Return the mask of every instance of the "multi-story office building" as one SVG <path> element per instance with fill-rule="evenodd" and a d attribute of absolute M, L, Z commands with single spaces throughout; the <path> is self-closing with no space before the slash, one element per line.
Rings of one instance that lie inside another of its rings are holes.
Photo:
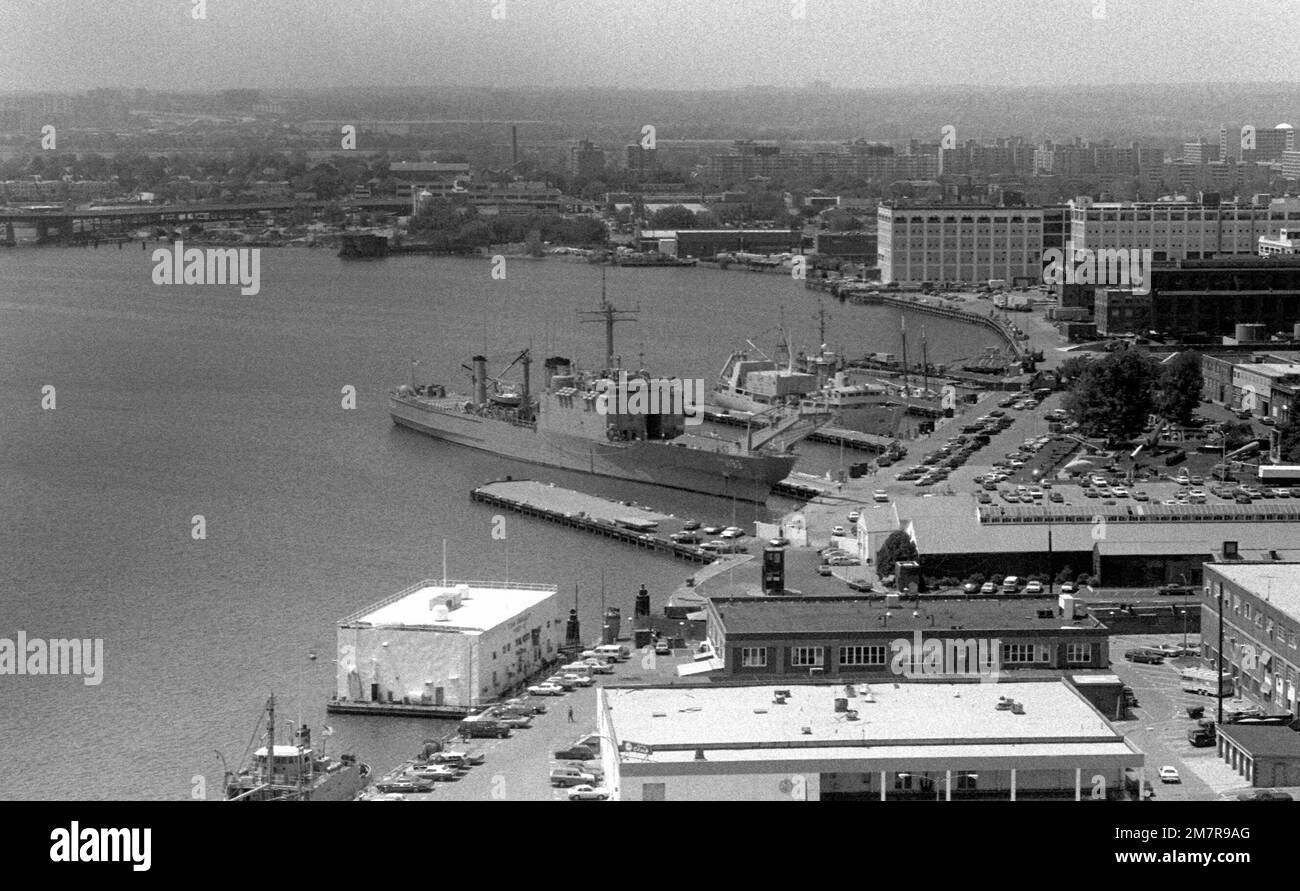
<path fill-rule="evenodd" d="M 1156 202 L 1119 203 L 1095 203 L 1085 197 L 1069 202 L 1071 218 L 1071 240 L 1075 248 L 1097 251 L 1107 249 L 1151 250 L 1154 261 L 1207 258 L 1228 254 L 1250 255 L 1257 253 L 1260 236 L 1277 238 L 1283 229 L 1300 227 L 1300 198 L 1273 199 L 1270 203 Z"/>
<path fill-rule="evenodd" d="M 1282 254 L 1288 255 L 1295 254 L 1300 246 L 1300 238 L 1293 237 L 1290 233 L 1295 230 L 1282 229 L 1277 238 L 1270 238 L 1266 236 L 1261 236 L 1258 243 L 1258 250 L 1259 256 L 1270 256 Z"/>
<path fill-rule="evenodd" d="M 578 144 L 570 148 L 569 173 L 575 176 L 587 178 L 594 178 L 602 175 L 605 165 L 605 152 L 589 140 L 581 140 Z"/>
<path fill-rule="evenodd" d="M 1193 143 L 1185 143 L 1183 147 L 1183 160 L 1191 164 L 1202 164 L 1221 160 L 1219 143 L 1209 143 L 1203 139 Z"/>
<path fill-rule="evenodd" d="M 882 202 L 877 213 L 878 262 L 883 282 L 943 281 L 972 283 L 994 279 L 1009 281 L 1019 278 L 1042 279 L 1044 212 L 1042 208 L 962 205 L 932 205 L 898 206 Z"/>
<path fill-rule="evenodd" d="M 1235 543 L 1226 543 L 1227 551 L 1218 561 L 1205 565 L 1202 595 L 1202 648 L 1211 660 L 1219 660 L 1219 616 L 1222 602 L 1223 670 L 1232 676 L 1238 693 L 1275 712 L 1297 712 L 1297 688 L 1300 684 L 1300 563 L 1234 559 Z"/>

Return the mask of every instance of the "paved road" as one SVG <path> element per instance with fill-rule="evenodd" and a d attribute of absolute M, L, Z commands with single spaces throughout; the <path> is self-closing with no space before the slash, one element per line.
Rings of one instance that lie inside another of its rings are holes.
<path fill-rule="evenodd" d="M 1139 703 L 1132 719 L 1114 723 L 1147 757 L 1147 777 L 1155 790 L 1157 800 L 1217 800 L 1249 789 L 1248 783 L 1219 757 L 1215 747 L 1195 748 L 1186 740 L 1186 732 L 1196 722 L 1187 715 L 1186 706 L 1205 706 L 1207 717 L 1213 714 L 1215 699 L 1182 692 L 1180 678 L 1181 668 L 1203 665 L 1198 659 L 1179 659 L 1155 665 L 1128 662 L 1121 657 L 1126 650 L 1140 646 L 1154 646 L 1164 643 L 1182 644 L 1182 635 L 1148 635 L 1117 635 L 1111 637 L 1112 668 L 1134 691 Z M 1178 769 L 1182 783 L 1165 785 L 1156 778 L 1156 771 L 1166 764 Z M 1191 635 L 1189 643 L 1199 645 L 1199 635 Z"/>

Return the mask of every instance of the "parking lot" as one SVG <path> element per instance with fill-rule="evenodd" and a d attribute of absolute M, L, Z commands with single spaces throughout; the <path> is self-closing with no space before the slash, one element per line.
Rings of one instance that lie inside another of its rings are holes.
<path fill-rule="evenodd" d="M 1126 661 L 1123 654 L 1130 649 L 1171 644 L 1182 645 L 1183 635 L 1112 635 L 1110 643 L 1113 671 L 1132 689 L 1139 703 L 1128 720 L 1114 723 L 1146 756 L 1147 779 L 1155 790 L 1155 800 L 1202 800 L 1235 799 L 1237 793 L 1250 789 L 1247 782 L 1218 757 L 1214 746 L 1198 748 L 1191 745 L 1186 736 L 1188 729 L 1197 723 L 1187 713 L 1188 706 L 1204 706 L 1206 717 L 1214 717 L 1216 706 L 1215 698 L 1183 692 L 1180 677 L 1182 669 L 1203 666 L 1202 660 L 1192 657 L 1168 659 L 1163 664 L 1145 664 Z M 1181 783 L 1161 783 L 1155 773 L 1163 765 L 1171 765 L 1179 771 Z M 1188 644 L 1199 646 L 1199 636 L 1192 634 Z"/>
<path fill-rule="evenodd" d="M 554 767 L 569 764 L 554 759 L 553 752 L 571 747 L 577 740 L 596 734 L 595 688 L 601 684 L 646 681 L 667 682 L 676 675 L 676 665 L 693 660 L 689 649 L 679 649 L 670 657 L 637 652 L 629 643 L 632 659 L 617 664 L 613 675 L 595 675 L 596 686 L 576 689 L 561 696 L 528 697 L 529 702 L 539 702 L 547 707 L 547 713 L 535 717 L 529 727 L 515 730 L 505 739 L 454 740 L 452 748 L 485 754 L 485 762 L 472 768 L 453 781 L 436 783 L 430 793 L 404 793 L 407 801 L 532 801 L 567 800 L 567 789 L 552 787 L 549 774 Z M 574 719 L 568 720 L 570 707 Z"/>

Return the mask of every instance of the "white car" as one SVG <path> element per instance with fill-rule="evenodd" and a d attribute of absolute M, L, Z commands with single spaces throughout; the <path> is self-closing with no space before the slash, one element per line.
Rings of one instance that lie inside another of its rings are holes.
<path fill-rule="evenodd" d="M 1117 487 L 1111 490 L 1111 496 L 1118 498 L 1126 498 L 1130 496 L 1128 492 L 1125 488 Z"/>
<path fill-rule="evenodd" d="M 609 796 L 609 791 L 605 788 L 592 786 L 588 784 L 584 784 L 576 786 L 569 790 L 567 797 L 572 801 L 600 801 L 607 800 Z"/>
<path fill-rule="evenodd" d="M 1179 771 L 1173 766 L 1166 765 L 1159 768 L 1158 773 L 1159 779 L 1164 783 L 1181 783 Z"/>
<path fill-rule="evenodd" d="M 859 521 L 860 517 L 860 512 L 855 510 L 848 514 L 848 522 L 851 524 L 855 524 Z"/>
<path fill-rule="evenodd" d="M 1077 586 L 1072 582 L 1065 582 L 1061 584 L 1060 589 L 1061 593 L 1068 594 L 1077 592 Z"/>
<path fill-rule="evenodd" d="M 588 675 L 583 675 L 567 673 L 562 676 L 562 680 L 576 686 L 587 687 L 594 684 L 594 679 Z"/>
<path fill-rule="evenodd" d="M 734 539 L 742 537 L 745 535 L 744 531 L 738 527 L 726 527 L 721 533 L 721 537 L 725 539 Z"/>
<path fill-rule="evenodd" d="M 563 695 L 565 691 L 562 686 L 548 682 L 527 687 L 527 692 L 532 695 L 543 696 L 554 696 Z"/>
<path fill-rule="evenodd" d="M 873 491 L 873 498 L 875 502 L 888 502 L 889 498 L 888 493 L 880 489 L 878 489 Z"/>
<path fill-rule="evenodd" d="M 846 531 L 844 527 L 838 525 L 833 527 L 831 531 L 832 536 L 842 537 L 846 535 Z"/>
<path fill-rule="evenodd" d="M 1041 582 L 1037 581 L 1030 581 L 1025 588 L 1025 594 L 1039 594 L 1043 593 L 1043 586 Z"/>

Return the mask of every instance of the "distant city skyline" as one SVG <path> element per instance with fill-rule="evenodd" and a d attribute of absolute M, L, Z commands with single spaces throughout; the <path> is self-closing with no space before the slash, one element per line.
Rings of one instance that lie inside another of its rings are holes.
<path fill-rule="evenodd" d="M 1229 5 L 1196 0 L 996 0 L 962 4 L 946 0 L 599 0 L 378 0 L 368 3 L 316 0 L 118 0 L 108 4 L 70 0 L 8 0 L 0 6 L 0 29 L 9 37 L 0 61 L 0 91 L 72 91 L 106 87 L 187 90 L 433 86 L 581 88 L 594 86 L 670 90 L 734 89 L 749 86 L 801 87 L 820 80 L 837 89 L 959 86 L 1046 86 L 1194 83 L 1286 83 L 1294 58 L 1277 37 L 1300 26 L 1300 4 L 1278 0 L 1247 0 Z"/>

